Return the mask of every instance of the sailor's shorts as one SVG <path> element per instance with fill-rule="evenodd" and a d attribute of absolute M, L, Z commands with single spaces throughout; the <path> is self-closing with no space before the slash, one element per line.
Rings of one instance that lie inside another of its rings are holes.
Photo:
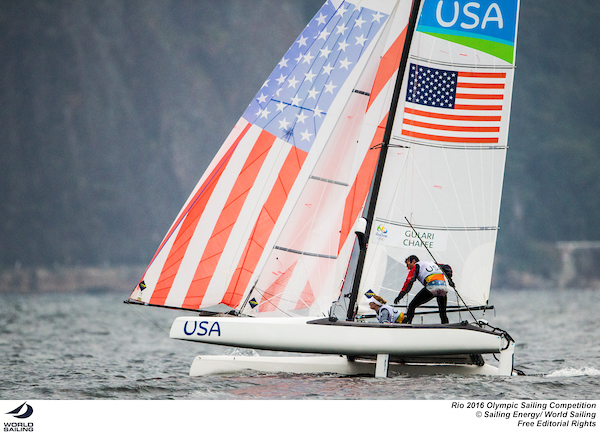
<path fill-rule="evenodd" d="M 426 288 L 426 289 L 430 291 L 433 296 L 437 297 L 446 296 L 448 292 L 448 289 L 446 285 L 446 282 L 441 280 L 434 280 L 427 283 Z"/>

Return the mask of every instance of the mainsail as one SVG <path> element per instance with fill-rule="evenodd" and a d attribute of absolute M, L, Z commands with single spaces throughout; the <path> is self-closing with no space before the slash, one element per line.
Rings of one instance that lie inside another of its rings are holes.
<path fill-rule="evenodd" d="M 222 310 L 244 308 L 243 313 L 250 314 L 319 316 L 326 313 L 339 293 L 355 238 L 352 228 L 361 215 L 377 160 L 377 151 L 369 150 L 381 142 L 412 1 L 371 0 L 367 1 L 328 1 L 308 25 L 265 82 L 197 185 L 165 237 L 131 299 L 151 305 L 190 309 L 222 306 Z"/>
<path fill-rule="evenodd" d="M 410 50 L 374 217 L 360 292 L 379 292 L 388 298 L 397 293 L 406 274 L 404 263 L 406 257 L 413 254 L 424 260 L 431 260 L 430 252 L 439 263 L 450 263 L 454 270 L 454 280 L 460 293 L 460 305 L 483 306 L 488 302 L 498 223 L 507 142 L 514 69 L 518 0 L 463 2 L 424 0 Z"/>
<path fill-rule="evenodd" d="M 131 299 L 149 305 L 188 309 L 236 310 L 246 315 L 281 316 L 324 316 L 341 293 L 355 241 L 354 227 L 362 217 L 374 177 L 407 32 L 413 0 L 332 0 L 325 3 L 264 83 L 198 183 L 163 240 Z M 362 277 L 359 292 L 374 291 L 389 299 L 396 295 L 406 272 L 403 258 L 413 253 L 428 258 L 422 242 L 426 243 L 439 262 L 451 263 L 463 299 L 470 305 L 484 305 L 488 301 L 504 167 L 513 76 L 518 0 L 472 1 L 423 0 L 411 47 L 387 153 Z M 413 233 L 405 217 L 416 227 L 419 236 Z"/>

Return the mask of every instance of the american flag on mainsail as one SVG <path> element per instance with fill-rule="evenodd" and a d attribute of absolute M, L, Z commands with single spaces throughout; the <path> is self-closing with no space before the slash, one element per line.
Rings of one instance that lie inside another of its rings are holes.
<path fill-rule="evenodd" d="M 498 143 L 506 80 L 506 72 L 471 72 L 439 69 L 411 64 L 410 69 L 402 129 L 402 135 L 433 141 L 464 143 Z"/>

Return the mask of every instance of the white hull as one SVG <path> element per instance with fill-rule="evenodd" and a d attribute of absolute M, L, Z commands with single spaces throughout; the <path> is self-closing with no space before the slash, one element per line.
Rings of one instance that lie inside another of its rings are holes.
<path fill-rule="evenodd" d="M 463 369 L 468 366 L 469 373 L 478 373 L 510 375 L 512 371 L 512 359 L 513 343 L 502 333 L 486 331 L 470 325 L 420 325 L 353 323 L 342 321 L 330 322 L 326 319 L 314 320 L 303 318 L 250 318 L 228 317 L 179 317 L 173 323 L 170 334 L 170 338 L 236 347 L 302 353 L 334 354 L 353 357 L 378 356 L 381 362 L 387 356 L 398 359 L 402 364 L 415 359 L 415 365 L 421 364 L 421 359 L 500 353 L 500 365 L 497 370 L 462 364 L 458 367 Z M 199 363 L 206 363 L 206 370 L 216 369 L 213 373 L 226 372 L 220 368 L 247 369 L 287 372 L 314 372 L 314 368 L 321 372 L 330 372 L 347 374 L 372 373 L 373 367 L 349 361 L 341 357 L 293 357 L 289 358 L 273 357 L 272 361 L 254 357 L 234 357 L 226 366 L 222 357 L 204 362 L 205 356 L 200 356 Z M 192 375 L 202 375 L 205 366 L 193 366 Z M 429 373 L 440 373 L 427 365 L 425 370 Z M 449 371 L 448 364 L 442 368 Z M 389 365 L 394 370 L 393 360 Z"/>
<path fill-rule="evenodd" d="M 289 356 L 285 357 L 267 356 L 252 357 L 248 356 L 202 355 L 195 358 L 190 369 L 190 376 L 201 376 L 217 374 L 227 374 L 238 373 L 250 370 L 269 373 L 330 373 L 344 375 L 376 375 L 377 367 L 376 361 L 359 359 L 351 360 L 343 356 L 324 355 L 306 356 Z M 411 364 L 389 363 L 388 372 L 422 375 L 437 374 L 484 375 L 499 375 L 498 368 L 487 364 L 481 366 L 470 364 Z"/>

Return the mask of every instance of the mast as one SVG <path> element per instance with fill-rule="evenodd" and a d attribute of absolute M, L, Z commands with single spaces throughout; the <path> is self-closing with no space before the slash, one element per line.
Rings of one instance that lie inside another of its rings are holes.
<path fill-rule="evenodd" d="M 391 137 L 394 120 L 400 96 L 401 89 L 405 72 L 413 36 L 421 4 L 421 0 L 413 0 L 413 3 L 409 20 L 406 37 L 398 70 L 398 72 L 383 139 L 380 149 L 378 163 L 372 184 L 369 204 L 366 217 L 367 224 L 366 225 L 364 247 L 360 248 L 356 271 L 350 296 L 350 302 L 348 307 L 346 320 L 350 321 L 354 321 L 354 310 L 356 305 L 366 254 L 378 196 L 387 154 Z"/>

